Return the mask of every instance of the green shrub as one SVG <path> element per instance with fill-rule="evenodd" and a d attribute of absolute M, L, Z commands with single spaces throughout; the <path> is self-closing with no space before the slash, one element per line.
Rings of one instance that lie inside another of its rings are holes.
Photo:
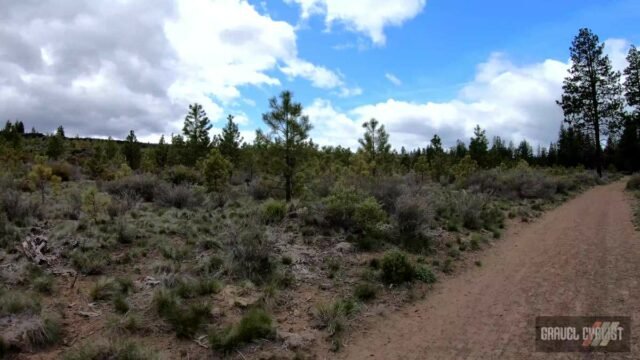
<path fill-rule="evenodd" d="M 357 285 L 354 290 L 354 296 L 361 301 L 369 301 L 375 299 L 377 292 L 377 288 L 375 285 L 368 282 L 364 282 Z"/>
<path fill-rule="evenodd" d="M 425 198 L 415 193 L 407 193 L 398 198 L 395 205 L 395 217 L 397 228 L 402 246 L 411 251 L 419 251 L 428 250 L 430 245 L 428 239 L 424 231 L 432 224 L 434 215 L 433 207 L 429 206 Z"/>
<path fill-rule="evenodd" d="M 192 184 L 197 184 L 202 183 L 202 178 L 200 173 L 196 169 L 192 168 L 182 165 L 178 165 L 170 168 L 166 171 L 165 176 L 166 180 L 175 185 Z"/>
<path fill-rule="evenodd" d="M 113 304 L 114 308 L 117 313 L 123 314 L 128 312 L 130 308 L 130 306 L 127 300 L 126 301 L 126 297 L 121 294 L 117 294 L 117 295 L 113 297 Z"/>
<path fill-rule="evenodd" d="M 176 285 L 174 290 L 177 295 L 182 298 L 187 299 L 193 298 L 206 295 L 217 293 L 221 290 L 222 286 L 218 280 L 208 278 L 200 279 L 185 278 L 181 278 Z"/>
<path fill-rule="evenodd" d="M 178 337 L 185 338 L 192 337 L 203 325 L 210 314 L 210 309 L 209 305 L 202 303 L 197 303 L 186 305 L 181 304 L 173 292 L 163 289 L 155 291 L 153 302 L 157 313 L 171 325 Z"/>
<path fill-rule="evenodd" d="M 53 278 L 52 276 L 43 274 L 43 275 L 38 276 L 32 281 L 32 285 L 35 290 L 41 293 L 46 294 L 51 294 L 53 290 Z"/>
<path fill-rule="evenodd" d="M 246 313 L 242 318 L 240 322 L 221 331 L 214 331 L 210 333 L 209 340 L 210 344 L 216 349 L 227 352 L 243 344 L 259 339 L 271 339 L 275 337 L 275 328 L 270 315 L 263 310 L 258 308 L 253 308 Z"/>
<path fill-rule="evenodd" d="M 160 205 L 167 207 L 172 207 L 178 209 L 194 208 L 202 205 L 204 201 L 202 194 L 196 192 L 192 186 L 184 184 L 176 185 L 160 184 L 156 190 L 155 201 Z"/>
<path fill-rule="evenodd" d="M 379 203 L 374 198 L 365 196 L 353 189 L 338 188 L 329 197 L 325 199 L 325 211 L 326 219 L 331 225 L 355 232 L 372 231 L 381 222 L 385 221 L 386 215 Z"/>
<path fill-rule="evenodd" d="M 626 187 L 626 189 L 631 190 L 639 190 L 640 188 L 640 174 L 635 174 L 631 176 L 627 182 Z"/>
<path fill-rule="evenodd" d="M 62 326 L 57 319 L 45 317 L 45 318 L 39 318 L 28 326 L 24 331 L 22 337 L 29 345 L 31 349 L 41 349 L 59 343 L 62 338 Z"/>
<path fill-rule="evenodd" d="M 133 284 L 130 279 L 118 278 L 120 279 L 106 278 L 101 278 L 92 286 L 89 293 L 92 301 L 109 300 L 119 295 L 126 295 L 132 290 Z"/>
<path fill-rule="evenodd" d="M 416 269 L 416 278 L 421 281 L 425 283 L 430 284 L 435 283 L 437 280 L 436 276 L 430 268 L 426 266 L 422 265 L 423 266 L 418 266 Z"/>
<path fill-rule="evenodd" d="M 382 260 L 381 266 L 382 272 L 382 280 L 387 283 L 392 284 L 398 284 L 413 281 L 416 275 L 416 271 L 414 267 L 407 258 L 406 255 L 398 251 L 392 251 L 385 254 Z"/>
<path fill-rule="evenodd" d="M 0 295 L 0 317 L 13 314 L 19 314 L 28 313 L 35 314 L 39 312 L 41 308 L 40 302 L 33 294 L 29 294 L 16 290 L 12 290 Z"/>
<path fill-rule="evenodd" d="M 103 185 L 105 191 L 110 194 L 122 198 L 133 195 L 134 195 L 142 199 L 147 202 L 153 201 L 158 187 L 161 183 L 159 179 L 153 175 L 147 174 L 141 174 L 139 175 L 134 175 L 108 182 Z"/>
<path fill-rule="evenodd" d="M 328 331 L 329 335 L 334 336 L 339 335 L 345 328 L 350 317 L 358 311 L 358 306 L 352 299 L 347 299 L 343 300 L 338 300 L 331 304 L 322 303 L 317 305 L 316 306 L 313 312 L 314 319 L 319 327 Z"/>
<path fill-rule="evenodd" d="M 275 263 L 272 253 L 273 249 L 271 244 L 264 235 L 264 231 L 260 226 L 247 222 L 243 228 L 238 230 L 239 232 L 236 243 L 232 244 L 231 253 L 234 273 L 249 279 L 255 282 L 262 282 L 272 274 L 275 267 Z"/>
<path fill-rule="evenodd" d="M 287 213 L 287 203 L 281 200 L 268 199 L 262 206 L 262 218 L 265 222 L 269 224 L 278 223 L 282 221 L 285 217 Z"/>

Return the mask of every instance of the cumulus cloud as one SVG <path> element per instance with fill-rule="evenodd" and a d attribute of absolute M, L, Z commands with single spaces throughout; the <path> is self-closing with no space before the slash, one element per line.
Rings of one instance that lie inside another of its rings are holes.
<path fill-rule="evenodd" d="M 315 136 L 321 144 L 330 145 L 342 144 L 356 147 L 355 138 L 361 133 L 360 124 L 371 118 L 377 118 L 389 130 L 391 143 L 397 148 L 404 146 L 408 148 L 425 147 L 434 134 L 438 134 L 447 146 L 453 146 L 457 139 L 468 141 L 476 124 L 487 130 L 489 136 L 499 135 L 504 139 L 516 142 L 526 139 L 535 145 L 547 146 L 551 141 L 555 141 L 563 117 L 561 109 L 555 102 L 561 95 L 563 81 L 570 63 L 549 59 L 539 63 L 519 66 L 512 63 L 505 54 L 495 53 L 477 67 L 475 78 L 463 87 L 456 98 L 446 102 L 410 102 L 391 99 L 378 103 L 364 105 L 345 111 L 339 111 L 327 100 L 316 99 L 307 110 L 311 120 L 317 128 Z M 626 66 L 625 55 L 629 46 L 628 42 L 615 39 L 605 41 L 605 48 L 616 70 L 620 70 Z M 354 139 L 344 138 L 347 133 Z"/>
<path fill-rule="evenodd" d="M 57 2 L 26 1 L 0 1 L 0 105 L 4 116 L 22 120 L 42 131 L 51 131 L 62 123 L 70 134 L 123 137 L 129 129 L 135 129 L 143 139 L 157 138 L 162 133 L 178 132 L 188 103 L 201 102 L 213 120 L 221 119 L 242 99 L 241 86 L 276 86 L 281 84 L 273 70 L 280 70 L 285 76 L 305 78 L 314 86 L 337 92 L 349 92 L 342 75 L 298 57 L 295 28 L 287 22 L 277 21 L 260 13 L 245 0 L 140 0 L 136 1 L 74 0 Z"/>
<path fill-rule="evenodd" d="M 388 26 L 398 26 L 418 15 L 424 8 L 427 0 L 397 0 L 393 1 L 375 0 L 285 0 L 287 2 L 300 4 L 302 18 L 305 19 L 316 14 L 324 16 L 326 25 L 329 30 L 334 23 L 338 23 L 355 32 L 362 33 L 371 39 L 375 45 L 384 45 L 386 40 L 384 28 Z"/>

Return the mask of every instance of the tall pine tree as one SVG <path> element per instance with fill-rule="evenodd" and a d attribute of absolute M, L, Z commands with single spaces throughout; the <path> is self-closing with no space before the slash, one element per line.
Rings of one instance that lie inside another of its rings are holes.
<path fill-rule="evenodd" d="M 240 154 L 240 149 L 243 139 L 240 134 L 237 124 L 233 121 L 234 117 L 233 115 L 228 115 L 227 119 L 227 123 L 223 129 L 221 135 L 217 137 L 216 141 L 221 154 L 233 163 L 231 164 L 238 165 Z"/>
<path fill-rule="evenodd" d="M 561 100 L 557 102 L 563 109 L 565 121 L 577 131 L 585 131 L 593 136 L 595 147 L 595 161 L 598 174 L 602 177 L 602 155 L 601 136 L 607 134 L 610 130 L 614 130 L 620 119 L 623 104 L 621 95 L 620 76 L 619 72 L 613 71 L 608 56 L 603 53 L 604 44 L 599 41 L 598 36 L 592 33 L 589 29 L 583 28 L 575 38 L 570 49 L 572 64 L 568 74 L 563 83 L 563 94 Z"/>

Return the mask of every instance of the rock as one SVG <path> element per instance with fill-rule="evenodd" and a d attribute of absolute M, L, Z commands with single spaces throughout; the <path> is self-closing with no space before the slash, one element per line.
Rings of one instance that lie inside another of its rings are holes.
<path fill-rule="evenodd" d="M 143 282 L 146 286 L 154 287 L 159 284 L 160 284 L 160 281 L 150 276 L 146 276 Z"/>
<path fill-rule="evenodd" d="M 324 282 L 319 285 L 320 289 L 325 290 L 329 290 L 334 286 L 329 282 Z"/>
<path fill-rule="evenodd" d="M 313 339 L 313 335 L 305 332 L 301 334 L 289 332 L 283 332 L 278 332 L 278 338 L 283 342 L 284 346 L 290 349 L 296 349 L 303 348 L 309 345 L 309 344 Z"/>
<path fill-rule="evenodd" d="M 334 246 L 334 251 L 341 253 L 349 253 L 353 251 L 353 246 L 351 243 L 347 242 L 340 242 Z"/>
<path fill-rule="evenodd" d="M 100 316 L 101 314 L 97 312 L 92 312 L 80 311 L 76 311 L 77 314 L 87 318 L 96 317 Z"/>

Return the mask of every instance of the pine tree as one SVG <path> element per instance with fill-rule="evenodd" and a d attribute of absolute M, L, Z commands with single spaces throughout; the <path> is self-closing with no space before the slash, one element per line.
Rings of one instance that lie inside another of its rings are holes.
<path fill-rule="evenodd" d="M 185 119 L 183 129 L 187 149 L 185 161 L 189 165 L 194 165 L 197 161 L 200 158 L 207 155 L 211 141 L 209 137 L 209 130 L 213 127 L 201 104 L 195 103 L 189 106 L 189 110 Z"/>
<path fill-rule="evenodd" d="M 65 150 L 64 135 L 64 131 L 62 130 L 62 126 L 59 126 L 56 134 L 49 136 L 47 144 L 46 155 L 51 159 L 56 160 L 60 158 L 63 154 Z"/>
<path fill-rule="evenodd" d="M 469 154 L 472 160 L 474 160 L 479 166 L 483 167 L 487 165 L 488 145 L 488 140 L 485 133 L 485 130 L 482 130 L 478 124 L 474 129 L 474 137 L 470 139 L 469 150 Z"/>
<path fill-rule="evenodd" d="M 362 138 L 357 140 L 362 148 L 358 149 L 364 154 L 372 169 L 373 176 L 377 175 L 379 169 L 385 167 L 391 153 L 391 146 L 389 143 L 389 136 L 385 129 L 384 125 L 381 125 L 374 117 L 367 122 L 363 123 L 362 127 L 366 130 Z"/>
<path fill-rule="evenodd" d="M 294 186 L 293 181 L 307 138 L 312 127 L 307 116 L 302 114 L 303 109 L 301 104 L 293 102 L 292 97 L 292 93 L 288 91 L 284 91 L 279 95 L 280 101 L 278 103 L 278 98 L 274 97 L 269 100 L 270 112 L 263 114 L 263 120 L 269 127 L 274 138 L 276 147 L 282 154 L 281 162 L 285 184 L 285 194 L 287 203 L 291 200 Z"/>
<path fill-rule="evenodd" d="M 561 100 L 557 102 L 563 108 L 565 122 L 573 126 L 576 131 L 593 135 L 595 150 L 595 161 L 598 174 L 602 177 L 602 158 L 601 135 L 606 135 L 609 131 L 614 130 L 620 118 L 622 107 L 621 87 L 619 82 L 620 74 L 612 70 L 608 56 L 603 53 L 604 44 L 600 43 L 598 37 L 588 29 L 583 28 L 575 38 L 570 49 L 572 65 L 563 84 L 563 94 Z"/>
<path fill-rule="evenodd" d="M 214 192 L 220 192 L 225 186 L 231 173 L 231 163 L 224 157 L 223 157 L 218 149 L 212 148 L 208 156 L 200 163 L 201 168 L 208 190 Z"/>
<path fill-rule="evenodd" d="M 157 146 L 154 151 L 155 163 L 157 167 L 161 169 L 165 167 L 167 164 L 169 156 L 169 147 L 165 141 L 164 135 L 162 135 Z"/>
<path fill-rule="evenodd" d="M 137 138 L 133 130 L 131 130 L 125 141 L 123 148 L 123 154 L 129 166 L 132 170 L 136 170 L 140 167 L 141 159 L 141 152 L 140 145 L 137 140 Z"/>
<path fill-rule="evenodd" d="M 227 119 L 227 123 L 223 129 L 221 135 L 217 137 L 217 144 L 221 154 L 231 161 L 234 165 L 238 165 L 240 154 L 240 149 L 243 139 L 240 134 L 237 124 L 233 121 L 234 117 L 233 115 L 228 115 Z"/>
<path fill-rule="evenodd" d="M 640 53 L 635 46 L 632 45 L 627 56 L 628 65 L 624 72 L 625 77 L 624 86 L 626 100 L 628 105 L 634 108 L 634 111 L 637 121 L 640 116 Z"/>

